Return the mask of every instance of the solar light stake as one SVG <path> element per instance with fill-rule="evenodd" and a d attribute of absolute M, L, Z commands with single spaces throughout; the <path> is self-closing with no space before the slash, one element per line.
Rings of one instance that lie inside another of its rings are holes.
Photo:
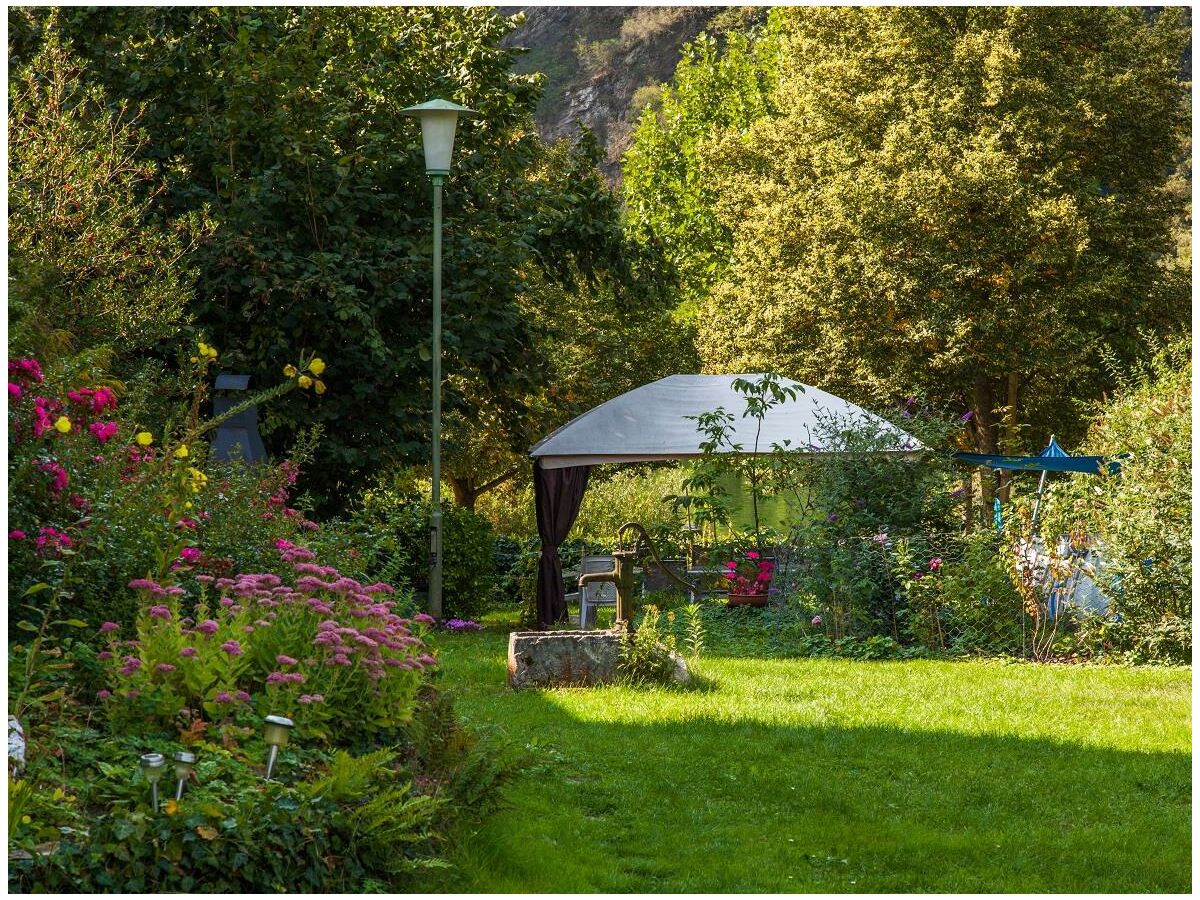
<path fill-rule="evenodd" d="M 140 756 L 140 767 L 143 775 L 151 785 L 152 805 L 153 811 L 157 813 L 159 807 L 157 785 L 163 774 L 165 767 L 165 757 L 159 753 L 147 753 Z"/>
<path fill-rule="evenodd" d="M 266 776 L 266 780 L 270 780 L 275 762 L 277 758 L 279 748 L 287 745 L 291 730 L 294 726 L 294 722 L 286 717 L 274 715 L 265 716 L 265 740 L 270 746 Z"/>
<path fill-rule="evenodd" d="M 185 784 L 192 772 L 196 761 L 195 754 L 185 751 L 181 751 L 174 754 L 175 771 L 177 779 L 177 784 L 175 796 L 176 802 L 181 799 Z"/>

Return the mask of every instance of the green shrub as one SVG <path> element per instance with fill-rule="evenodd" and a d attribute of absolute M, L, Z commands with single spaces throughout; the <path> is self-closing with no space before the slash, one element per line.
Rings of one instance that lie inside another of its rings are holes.
<path fill-rule="evenodd" d="M 263 781 L 257 769 L 264 748 L 260 740 L 249 743 L 250 754 L 202 739 L 189 746 L 198 755 L 195 777 L 178 803 L 171 799 L 174 780 L 169 774 L 160 784 L 160 811 L 156 816 L 149 807 L 149 789 L 132 762 L 145 743 L 135 748 L 129 741 L 98 741 L 99 735 L 85 728 L 74 735 L 76 741 L 90 740 L 90 747 L 70 743 L 73 758 L 87 758 L 93 770 L 74 769 L 67 787 L 46 788 L 11 844 L 26 851 L 10 867 L 10 888 L 24 892 L 202 892 L 359 891 L 371 888 L 403 889 L 405 873 L 438 862 L 433 833 L 445 801 L 414 788 L 412 774 L 396 763 L 396 752 L 384 749 L 356 758 L 342 751 L 325 764 L 311 753 L 300 757 L 289 747 L 280 761 L 284 775 L 271 782 Z"/>
<path fill-rule="evenodd" d="M 663 615 L 658 608 L 648 604 L 643 610 L 635 631 L 626 630 L 622 632 L 618 673 L 633 682 L 668 684 L 673 682 L 678 660 L 677 641 L 673 631 L 676 617 L 674 611 L 670 610 L 665 614 L 666 626 L 662 624 Z"/>
<path fill-rule="evenodd" d="M 1046 503 L 1043 529 L 1046 534 L 1087 533 L 1097 541 L 1103 561 L 1098 583 L 1110 601 L 1111 620 L 1103 631 L 1102 645 L 1111 653 L 1137 663 L 1160 662 L 1186 663 L 1191 657 L 1192 584 L 1191 545 L 1192 478 L 1190 341 L 1161 349 L 1145 367 L 1119 377 L 1119 390 L 1094 421 L 1082 451 L 1121 459 L 1120 473 L 1068 480 L 1054 486 Z"/>
<path fill-rule="evenodd" d="M 428 500 L 382 487 L 364 492 L 348 527 L 370 545 L 371 567 L 393 573 L 421 593 L 428 590 L 430 504 Z M 494 583 L 493 533 L 486 519 L 475 513 L 453 504 L 443 504 L 443 613 L 444 617 L 475 618 L 485 611 L 492 598 Z"/>

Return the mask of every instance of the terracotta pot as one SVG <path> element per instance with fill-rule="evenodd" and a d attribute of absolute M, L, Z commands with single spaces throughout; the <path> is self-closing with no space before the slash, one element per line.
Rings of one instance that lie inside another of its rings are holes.
<path fill-rule="evenodd" d="M 767 605 L 768 597 L 768 593 L 748 594 L 740 594 L 731 592 L 728 596 L 728 605 L 732 606 L 747 605 L 745 606 L 763 607 Z"/>

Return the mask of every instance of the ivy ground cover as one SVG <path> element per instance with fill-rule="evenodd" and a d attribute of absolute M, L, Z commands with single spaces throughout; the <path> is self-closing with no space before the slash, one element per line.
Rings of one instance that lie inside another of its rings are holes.
<path fill-rule="evenodd" d="M 531 763 L 509 788 L 507 809 L 457 841 L 456 868 L 430 888 L 468 891 L 879 892 L 1187 892 L 1191 883 L 1191 673 L 1189 669 L 1044 666 L 977 661 L 702 658 L 696 667 L 707 684 L 698 691 L 616 686 L 601 689 L 512 692 L 505 685 L 506 626 L 447 637 L 441 660 L 464 713 L 477 724 L 499 724 L 527 750 Z"/>

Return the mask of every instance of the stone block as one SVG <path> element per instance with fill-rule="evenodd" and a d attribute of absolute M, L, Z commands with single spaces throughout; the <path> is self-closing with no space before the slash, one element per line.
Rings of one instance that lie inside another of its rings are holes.
<path fill-rule="evenodd" d="M 618 632 L 587 630 L 581 631 L 512 632 L 510 636 L 508 655 L 508 682 L 513 688 L 565 686 L 570 685 L 584 686 L 604 683 L 615 680 L 620 657 Z"/>
<path fill-rule="evenodd" d="M 520 632 L 510 633 L 508 656 L 508 680 L 511 687 L 518 689 L 529 687 L 586 686 L 606 683 L 617 679 L 620 656 L 620 636 L 617 631 L 575 630 L 576 631 Z M 686 663 L 678 654 L 672 654 L 675 665 L 674 681 L 687 684 L 692 679 Z"/>

